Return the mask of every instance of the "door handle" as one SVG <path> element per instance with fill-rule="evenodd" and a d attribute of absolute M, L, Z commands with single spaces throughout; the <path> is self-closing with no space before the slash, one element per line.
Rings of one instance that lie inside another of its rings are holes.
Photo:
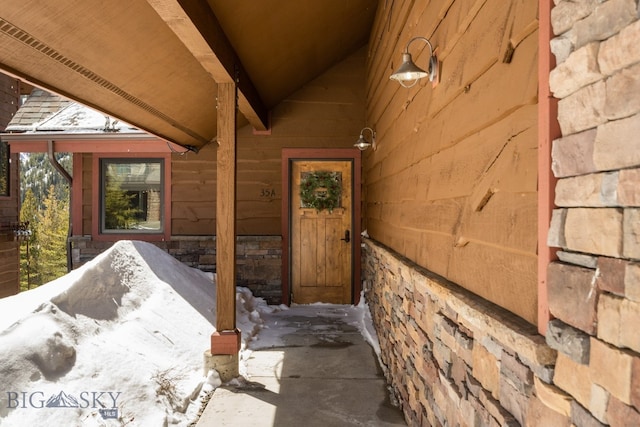
<path fill-rule="evenodd" d="M 350 232 L 349 230 L 345 230 L 345 233 L 344 238 L 340 239 L 341 240 L 345 241 L 347 243 L 351 242 L 350 241 Z"/>

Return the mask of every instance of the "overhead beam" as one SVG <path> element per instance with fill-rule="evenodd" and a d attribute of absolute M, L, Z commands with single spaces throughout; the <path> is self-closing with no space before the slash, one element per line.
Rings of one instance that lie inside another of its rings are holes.
<path fill-rule="evenodd" d="M 247 74 L 239 58 L 206 0 L 146 0 L 174 32 L 185 46 L 211 75 L 217 83 L 225 83 L 236 82 L 238 91 L 238 107 L 241 113 L 256 130 L 267 130 L 269 126 L 268 117 L 268 110 L 262 101 L 253 83 Z"/>

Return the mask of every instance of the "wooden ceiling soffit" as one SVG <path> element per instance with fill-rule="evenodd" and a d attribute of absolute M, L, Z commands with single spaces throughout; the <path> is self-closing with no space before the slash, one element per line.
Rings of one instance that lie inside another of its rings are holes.
<path fill-rule="evenodd" d="M 123 15 L 119 9 L 93 2 L 79 3 L 53 2 L 59 16 L 66 19 L 50 20 L 43 16 L 46 10 L 30 7 L 29 2 L 16 0 L 3 6 L 0 21 L 0 69 L 9 74 L 125 121 L 160 138 L 188 147 L 198 148 L 210 142 L 215 135 L 215 103 L 210 94 L 215 90 L 215 83 L 211 77 L 150 7 L 145 7 L 158 18 L 156 22 L 148 18 L 142 3 L 132 3 L 130 13 Z M 132 35 L 125 30 L 138 28 L 137 23 L 150 33 L 131 44 Z M 168 75 L 175 76 L 175 84 L 168 90 L 158 90 Z M 144 53 L 153 51 L 154 68 L 146 65 Z M 73 32 L 64 30 L 64 25 L 76 24 Z M 74 15 L 75 8 L 82 7 L 82 14 Z M 110 38 L 100 38 L 109 32 L 115 32 Z M 167 50 L 175 56 L 166 55 Z"/>
<path fill-rule="evenodd" d="M 181 41 L 201 64 L 205 70 L 211 74 L 217 83 L 228 83 L 237 80 L 238 90 L 238 107 L 241 113 L 256 130 L 267 130 L 269 126 L 268 117 L 268 110 L 261 99 L 257 90 L 245 71 L 239 58 L 206 0 L 146 0 L 174 32 Z"/>

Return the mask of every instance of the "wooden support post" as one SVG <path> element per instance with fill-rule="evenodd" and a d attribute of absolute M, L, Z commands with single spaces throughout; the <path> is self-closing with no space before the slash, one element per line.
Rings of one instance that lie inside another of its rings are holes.
<path fill-rule="evenodd" d="M 235 291 L 236 287 L 236 147 L 236 123 L 237 87 L 234 82 L 218 84 L 217 115 L 218 144 L 217 159 L 216 236 L 217 305 L 216 310 L 216 332 L 211 337 L 211 355 L 236 354 L 240 351 L 240 332 L 236 327 Z"/>

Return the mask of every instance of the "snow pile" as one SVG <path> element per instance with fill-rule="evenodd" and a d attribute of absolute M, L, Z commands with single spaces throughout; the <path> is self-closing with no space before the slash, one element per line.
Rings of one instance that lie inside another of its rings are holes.
<path fill-rule="evenodd" d="M 221 384 L 217 372 L 203 373 L 204 355 L 215 327 L 216 290 L 213 275 L 186 266 L 152 244 L 135 241 L 120 241 L 86 265 L 39 288 L 0 300 L 0 427 L 45 426 L 188 426 L 196 419 L 207 394 Z M 276 324 L 278 317 L 266 315 L 280 311 L 285 315 L 337 317 L 357 328 L 380 357 L 380 348 L 363 295 L 359 306 L 337 306 L 322 304 L 292 307 L 267 305 L 263 299 L 254 297 L 248 288 L 236 288 L 236 325 L 242 332 L 240 374 L 246 376 L 248 360 L 256 349 L 282 346 L 282 336 L 292 332 L 291 328 Z"/>
<path fill-rule="evenodd" d="M 0 426 L 108 426 L 115 425 L 142 426 L 187 425 L 196 418 L 203 394 L 220 385 L 217 372 L 203 373 L 203 356 L 215 327 L 216 290 L 212 276 L 182 264 L 152 244 L 141 242 L 121 241 L 83 267 L 38 289 L 0 300 Z M 238 325 L 243 331 L 243 341 L 249 340 L 260 328 L 261 322 L 258 309 L 266 305 L 247 290 L 238 289 Z"/>

